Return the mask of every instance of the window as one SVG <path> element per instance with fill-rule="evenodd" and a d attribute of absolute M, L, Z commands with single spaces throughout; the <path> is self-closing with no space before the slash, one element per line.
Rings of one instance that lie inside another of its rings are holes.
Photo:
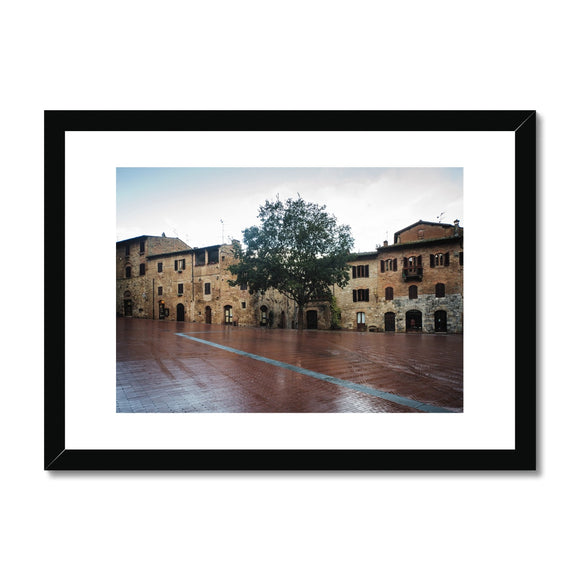
<path fill-rule="evenodd" d="M 219 262 L 219 248 L 214 248 L 216 249 L 212 249 L 208 250 L 208 264 L 215 264 Z"/>
<path fill-rule="evenodd" d="M 157 270 L 160 274 L 163 270 L 163 263 L 161 262 L 160 261 L 157 265 Z"/>
<path fill-rule="evenodd" d="M 145 275 L 145 264 L 143 263 L 139 265 L 139 275 L 141 276 Z"/>
<path fill-rule="evenodd" d="M 144 253 L 145 251 L 145 241 L 140 241 L 140 253 Z"/>
<path fill-rule="evenodd" d="M 381 260 L 381 272 L 390 271 L 397 271 L 397 258 L 393 259 Z"/>
<path fill-rule="evenodd" d="M 183 283 L 179 283 L 181 284 L 178 284 L 178 295 L 182 295 L 183 293 L 184 284 Z"/>
<path fill-rule="evenodd" d="M 128 243 L 125 247 L 125 256 L 129 256 L 130 254 L 130 246 Z"/>
<path fill-rule="evenodd" d="M 394 291 L 392 287 L 387 287 L 385 290 L 385 299 L 388 301 L 393 300 L 394 296 Z"/>
<path fill-rule="evenodd" d="M 196 266 L 200 266 L 205 265 L 205 250 L 196 250 L 195 253 L 195 262 Z"/>
<path fill-rule="evenodd" d="M 241 302 L 241 307 L 242 309 L 246 309 L 246 302 Z"/>
<path fill-rule="evenodd" d="M 185 259 L 174 260 L 174 269 L 177 271 L 181 271 L 185 270 Z"/>
<path fill-rule="evenodd" d="M 125 269 L 125 276 L 126 278 L 130 278 L 131 276 L 131 267 L 129 266 L 128 265 Z"/>
<path fill-rule="evenodd" d="M 433 267 L 445 266 L 449 266 L 449 252 L 445 253 L 430 254 L 430 266 Z"/>
<path fill-rule="evenodd" d="M 204 286 L 204 294 L 207 295 L 211 294 L 211 283 L 205 283 Z"/>
<path fill-rule="evenodd" d="M 460 266 L 463 266 L 463 252 L 459 252 L 459 262 Z"/>
<path fill-rule="evenodd" d="M 353 279 L 363 277 L 369 277 L 369 266 L 367 265 L 361 265 L 357 266 L 352 266 L 352 277 Z"/>
<path fill-rule="evenodd" d="M 158 296 L 162 296 L 163 295 L 163 291 L 162 287 L 158 287 Z"/>
<path fill-rule="evenodd" d="M 353 302 L 362 302 L 360 301 L 368 302 L 369 300 L 369 289 L 354 289 L 353 292 Z"/>
<path fill-rule="evenodd" d="M 240 284 L 240 290 L 245 290 L 243 291 L 247 290 L 248 285 L 247 282 L 244 282 Z"/>
<path fill-rule="evenodd" d="M 409 288 L 409 299 L 417 299 L 418 297 L 418 289 L 416 285 L 411 285 Z"/>
<path fill-rule="evenodd" d="M 437 283 L 435 287 L 435 295 L 438 299 L 439 298 L 445 297 L 445 284 L 441 283 Z"/>

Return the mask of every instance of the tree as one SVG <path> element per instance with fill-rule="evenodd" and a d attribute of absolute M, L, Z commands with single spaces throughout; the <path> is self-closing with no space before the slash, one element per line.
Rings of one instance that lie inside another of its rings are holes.
<path fill-rule="evenodd" d="M 298 328 L 302 329 L 304 324 L 303 315 L 305 305 L 312 301 L 329 300 L 332 295 L 329 287 L 335 284 L 342 288 L 348 283 L 349 277 L 347 262 L 354 243 L 349 226 L 337 224 L 336 218 L 325 211 L 327 207 L 305 202 L 299 195 L 297 199 L 267 201 L 259 210 L 260 225 L 247 228 L 243 233 L 245 248 L 238 242 L 234 242 L 234 253 L 239 262 L 228 269 L 238 278 L 229 282 L 233 285 L 247 284 L 249 289 L 255 292 L 274 289 L 296 302 L 298 309 Z"/>

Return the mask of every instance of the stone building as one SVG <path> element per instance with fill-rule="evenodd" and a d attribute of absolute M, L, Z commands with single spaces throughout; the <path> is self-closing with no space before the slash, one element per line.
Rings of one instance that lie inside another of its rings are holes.
<path fill-rule="evenodd" d="M 329 329 L 336 326 L 346 330 L 400 332 L 438 332 L 461 333 L 463 329 L 463 231 L 458 222 L 447 224 L 419 221 L 395 233 L 393 246 L 386 242 L 374 251 L 355 254 L 349 262 L 350 280 L 346 288 L 333 287 L 334 304 L 320 302 L 308 304 L 304 309 L 305 329 Z M 253 293 L 245 286 L 231 286 L 228 282 L 234 278 L 227 268 L 234 263 L 233 245 L 229 244 L 192 248 L 177 238 L 141 236 L 117 243 L 117 315 L 181 321 L 242 326 L 261 326 L 279 328 L 296 328 L 298 324 L 296 304 L 275 290 Z M 333 326 L 333 307 L 336 320 Z"/>
<path fill-rule="evenodd" d="M 233 245 L 227 244 L 192 248 L 177 238 L 150 236 L 142 236 L 117 242 L 117 315 L 128 317 L 249 326 L 263 326 L 283 328 L 294 328 L 297 324 L 297 310 L 294 304 L 273 289 L 263 293 L 253 293 L 245 286 L 232 286 L 227 282 L 235 277 L 227 270 L 234 260 Z"/>
<path fill-rule="evenodd" d="M 334 293 L 341 315 L 341 326 L 345 329 L 396 332 L 438 332 L 461 333 L 463 329 L 463 230 L 457 221 L 453 224 L 445 224 L 419 221 L 395 233 L 393 246 L 385 243 L 373 252 L 355 254 L 350 262 L 351 280 L 345 289 L 334 288 Z"/>

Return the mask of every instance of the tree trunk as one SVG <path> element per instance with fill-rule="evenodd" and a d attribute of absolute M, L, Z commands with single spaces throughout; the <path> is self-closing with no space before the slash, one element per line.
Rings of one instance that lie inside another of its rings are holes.
<path fill-rule="evenodd" d="M 298 306 L 298 327 L 299 331 L 304 329 L 304 309 L 303 304 L 299 303 Z"/>

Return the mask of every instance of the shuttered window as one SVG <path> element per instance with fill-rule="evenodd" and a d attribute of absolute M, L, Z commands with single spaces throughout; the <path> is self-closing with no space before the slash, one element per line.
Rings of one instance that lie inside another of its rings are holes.
<path fill-rule="evenodd" d="M 385 290 L 385 299 L 388 300 L 393 300 L 394 295 L 394 291 L 392 287 L 387 287 Z"/>
<path fill-rule="evenodd" d="M 369 289 L 356 289 L 354 290 L 353 291 L 353 302 L 368 302 L 370 294 L 369 293 Z"/>
<path fill-rule="evenodd" d="M 416 285 L 411 285 L 409 288 L 409 299 L 417 299 L 418 297 L 418 289 Z"/>
<path fill-rule="evenodd" d="M 441 283 L 437 283 L 435 289 L 435 295 L 437 298 L 441 298 L 445 297 L 445 284 Z"/>

